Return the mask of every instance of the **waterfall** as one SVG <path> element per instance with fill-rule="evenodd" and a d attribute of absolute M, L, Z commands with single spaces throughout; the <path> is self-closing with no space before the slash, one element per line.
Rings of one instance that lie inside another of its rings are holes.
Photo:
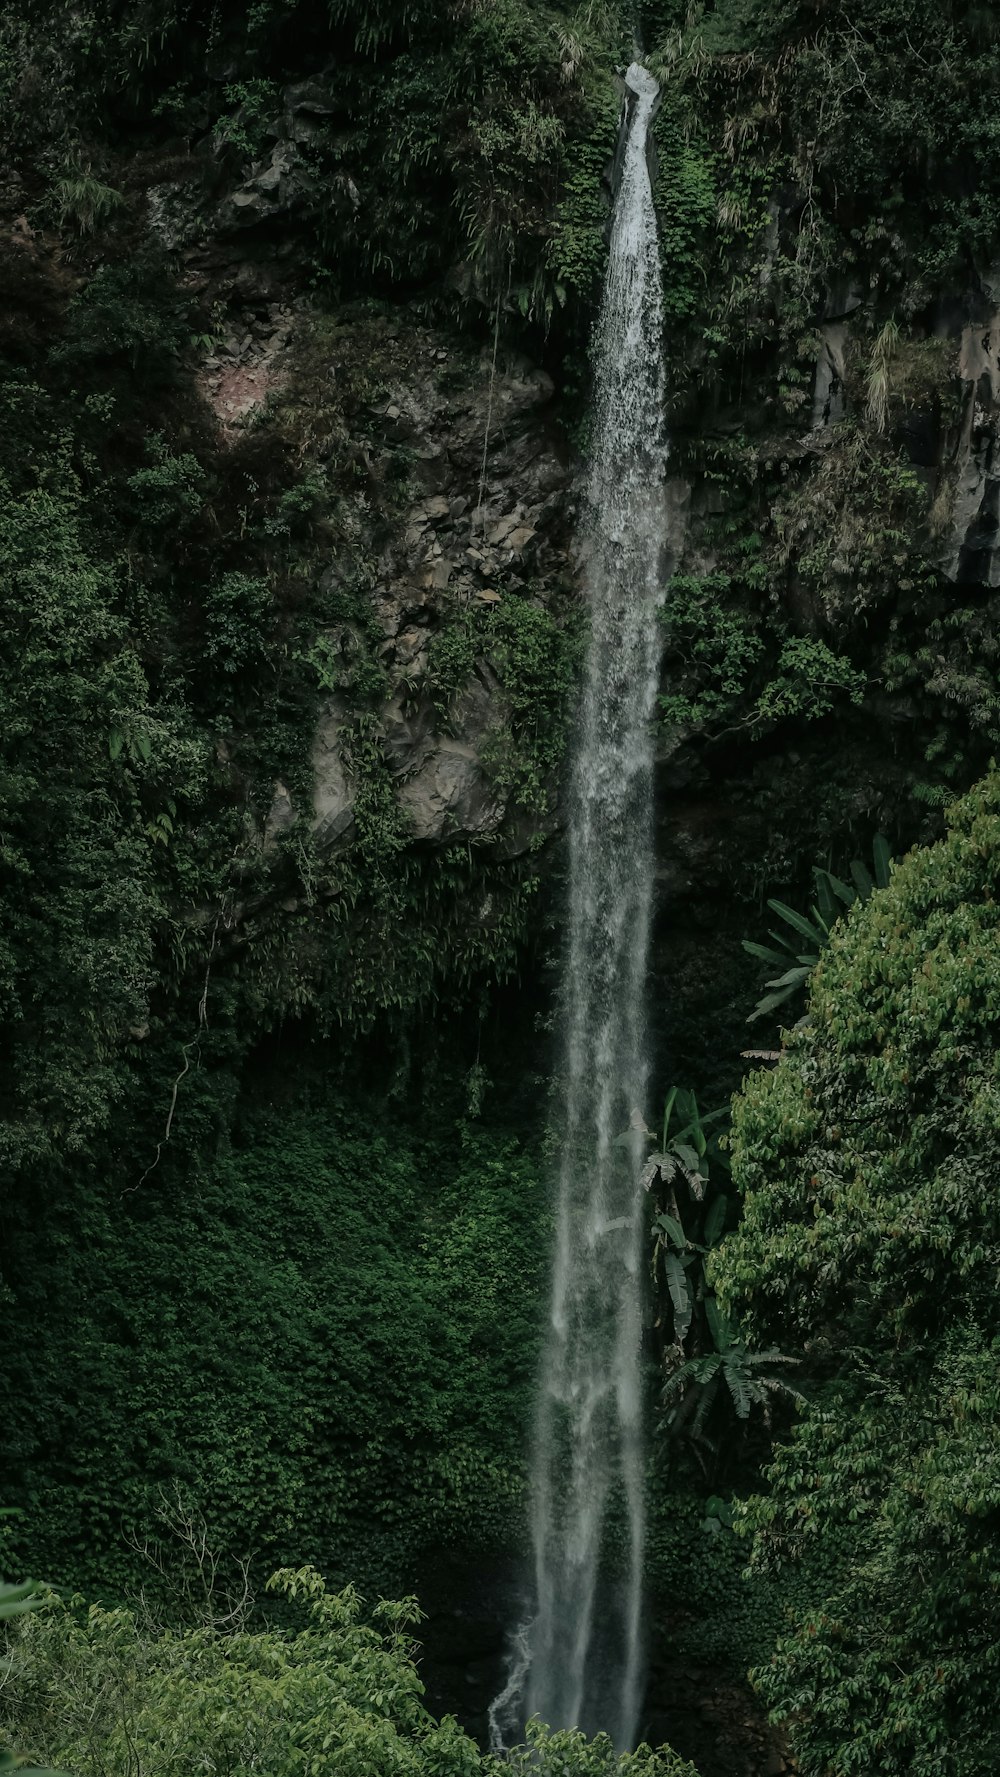
<path fill-rule="evenodd" d="M 632 64 L 625 79 L 629 90 L 605 287 L 595 339 L 595 410 L 583 545 L 592 629 L 572 772 L 569 819 L 570 903 L 564 986 L 564 1111 L 550 1310 L 535 1426 L 533 1505 L 536 1613 L 528 1635 L 527 1710 L 553 1725 L 606 1729 L 623 1749 L 635 1743 L 642 1684 L 643 1441 L 640 1363 L 644 1217 L 638 1178 L 644 1147 L 632 1111 L 646 1104 L 645 988 L 652 888 L 652 718 L 658 673 L 664 465 L 661 281 L 655 216 L 647 160 L 647 137 L 659 87 L 642 65 Z"/>

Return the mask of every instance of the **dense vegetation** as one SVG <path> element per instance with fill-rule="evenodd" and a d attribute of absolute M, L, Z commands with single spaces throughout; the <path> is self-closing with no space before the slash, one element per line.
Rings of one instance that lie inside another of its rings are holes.
<path fill-rule="evenodd" d="M 755 1076 L 738 1103 L 733 1133 L 733 1169 L 744 1192 L 743 1226 L 719 1253 L 715 1278 L 753 1337 L 805 1351 L 813 1384 L 811 1405 L 771 1467 L 767 1495 L 749 1504 L 744 1517 L 758 1567 L 812 1570 L 817 1589 L 814 1608 L 798 1610 L 757 1682 L 779 1717 L 796 1719 L 796 1745 L 805 1772 L 852 1771 L 862 1757 L 883 1772 L 988 1772 L 996 1767 L 997 1408 L 994 1300 L 998 1244 L 996 1193 L 997 989 L 996 876 L 1000 827 L 1000 786 L 993 774 L 955 809 L 946 841 L 908 857 L 883 891 L 838 931 L 813 982 L 810 1025 L 793 1037 L 773 1074 Z"/>
<path fill-rule="evenodd" d="M 517 1553 L 547 1233 L 546 1091 L 561 867 L 557 813 L 582 632 L 567 539 L 631 6 L 613 0 L 12 0 L 0 16 L 0 1206 L 3 1571 L 59 1588 L 15 1623 L 8 1732 L 34 1756 L 93 1774 L 135 1766 L 475 1775 L 492 1766 L 452 1722 L 436 1725 L 420 1703 L 407 1606 L 385 1606 L 373 1629 L 355 1599 L 407 1592 L 437 1551 L 471 1566 Z M 1000 42 L 993 10 L 972 0 L 650 0 L 640 10 L 645 50 L 661 81 L 656 184 L 666 295 L 676 568 L 665 587 L 661 703 L 663 929 L 654 962 L 661 1072 L 699 1095 L 674 1097 L 652 1198 L 650 1594 L 672 1654 L 706 1689 L 752 1671 L 803 1772 L 985 1775 L 997 1766 L 995 1116 L 999 629 L 989 453 L 994 428 Z M 417 837 L 401 791 L 430 748 L 475 755 L 477 781 L 502 813 Z M 752 1071 L 724 1134 L 750 1042 L 777 1053 L 775 1013 L 799 1017 L 782 996 L 745 1029 L 762 989 L 744 945 L 768 948 L 764 901 L 792 910 L 788 982 L 809 1004 L 775 1066 Z M 509 494 L 497 550 L 539 461 L 549 555 L 488 552 L 493 514 L 475 527 L 493 449 Z M 522 1766 L 585 1777 L 675 1777 L 674 1755 L 617 1765 L 608 1746 L 544 1738 Z M 890 884 L 841 915 L 810 908 L 876 837 L 897 860 Z M 351 804 L 332 838 L 312 814 L 316 735 L 332 725 Z M 281 339 L 280 369 L 240 423 L 214 404 L 212 373 L 235 386 Z M 504 391 L 535 366 L 555 393 L 507 438 Z M 447 566 L 420 583 L 405 564 L 425 530 Z M 84 1726 L 95 1699 L 115 1699 L 99 1744 Z M 202 1608 L 210 1550 L 221 1607 Z"/>
<path fill-rule="evenodd" d="M 164 1777 L 196 1767 L 223 1772 L 258 1767 L 280 1774 L 317 1769 L 357 1777 L 494 1777 L 506 1771 L 580 1777 L 696 1777 L 693 1767 L 664 1750 L 617 1756 L 605 1735 L 589 1742 L 577 1731 L 531 1730 L 530 1743 L 506 1759 L 484 1756 L 450 1716 L 437 1724 L 425 1709 L 408 1631 L 420 1615 L 411 1600 L 379 1605 L 373 1625 L 362 1622 L 354 1589 L 331 1595 L 313 1568 L 274 1573 L 268 1588 L 299 1606 L 300 1625 L 295 1631 L 248 1631 L 239 1617 L 225 1623 L 209 1620 L 180 1632 L 159 1628 L 122 1609 L 91 1607 L 84 1618 L 50 1601 L 24 1619 L 15 1642 L 8 1689 L 15 1718 L 32 1745 L 71 1770 L 92 1774 L 133 1767 Z"/>

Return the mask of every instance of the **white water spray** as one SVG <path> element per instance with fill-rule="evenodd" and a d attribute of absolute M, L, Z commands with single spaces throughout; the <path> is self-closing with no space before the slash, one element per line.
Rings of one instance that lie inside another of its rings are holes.
<path fill-rule="evenodd" d="M 643 1208 L 637 1179 L 644 1150 L 638 1131 L 618 1141 L 646 1099 L 645 994 L 653 867 L 651 722 L 658 677 L 661 562 L 664 547 L 662 301 L 656 222 L 647 162 L 647 136 L 659 88 L 641 64 L 628 69 L 629 105 L 603 301 L 595 339 L 595 417 L 584 544 L 592 632 L 572 776 L 569 828 L 570 912 L 565 978 L 565 1111 L 550 1312 L 535 1432 L 532 1522 L 537 1613 L 529 1634 L 526 1709 L 555 1727 L 604 1728 L 623 1749 L 635 1744 L 642 1685 L 643 1444 L 640 1369 Z M 494 1744 L 512 1700 L 516 1661 L 506 1690 L 494 1707 Z"/>

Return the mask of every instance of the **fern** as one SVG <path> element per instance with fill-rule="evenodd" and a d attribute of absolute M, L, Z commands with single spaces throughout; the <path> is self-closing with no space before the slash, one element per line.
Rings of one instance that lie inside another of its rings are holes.
<path fill-rule="evenodd" d="M 81 235 L 88 235 L 126 202 L 121 193 L 95 178 L 88 168 L 74 171 L 56 181 L 54 190 L 60 226 L 73 225 Z"/>

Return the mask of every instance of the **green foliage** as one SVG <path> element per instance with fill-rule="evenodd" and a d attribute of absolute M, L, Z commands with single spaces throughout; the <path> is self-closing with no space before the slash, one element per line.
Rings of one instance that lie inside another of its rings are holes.
<path fill-rule="evenodd" d="M 595 305 L 605 257 L 604 229 L 605 217 L 601 186 L 619 110 L 618 99 L 609 82 L 607 96 L 595 106 L 594 121 L 588 132 L 573 135 L 563 144 L 561 157 L 562 185 L 547 253 L 555 295 L 571 296 L 587 311 Z M 598 127 L 603 114 L 604 129 Z"/>
<path fill-rule="evenodd" d="M 156 386 L 174 378 L 177 356 L 188 340 L 187 305 L 164 278 L 163 261 L 155 251 L 148 249 L 124 263 L 103 265 L 69 304 L 65 336 L 55 349 L 52 358 L 77 377 L 100 365 L 126 364 L 142 384 Z"/>
<path fill-rule="evenodd" d="M 277 1774 L 312 1769 L 386 1777 L 428 1773 L 436 1777 L 473 1777 L 480 1763 L 475 1747 L 449 1717 L 438 1726 L 424 1709 L 408 1630 L 419 1616 L 412 1601 L 377 1606 L 373 1627 L 361 1622 L 359 1600 L 351 1588 L 331 1595 L 312 1568 L 273 1574 L 270 1589 L 304 1606 L 307 1623 L 296 1632 L 258 1631 L 221 1636 L 209 1627 L 180 1633 L 150 1629 L 127 1610 L 52 1604 L 16 1642 L 4 1711 L 20 1738 L 84 1777 L 138 1761 L 142 1769 L 163 1777 L 197 1768 L 216 1773 L 259 1766 Z"/>
<path fill-rule="evenodd" d="M 0 1096 L 0 1152 L 8 1170 L 35 1155 L 79 1150 L 101 1126 L 123 1087 L 113 1061 L 128 1026 L 144 1022 L 152 980 L 153 930 L 162 911 L 142 815 L 142 797 L 169 759 L 153 759 L 164 730 L 149 710 L 146 680 L 118 612 L 115 574 L 88 554 L 79 486 L 66 465 L 61 482 L 14 497 L 0 484 L 0 571 L 10 646 L 0 667 L 3 844 L 0 861 L 4 884 L 0 953 L 0 1003 L 3 1025 L 3 1087 Z M 115 733 L 134 735 L 141 745 L 117 756 L 109 741 Z"/>
<path fill-rule="evenodd" d="M 814 1775 L 855 1771 L 859 1759 L 887 1773 L 986 1774 L 997 1762 L 995 1529 L 1000 1503 L 995 1459 L 997 1412 L 993 1276 L 1000 1252 L 995 1192 L 998 1040 L 997 860 L 1000 855 L 1000 785 L 993 774 L 952 810 L 947 838 L 898 864 L 888 886 L 837 924 L 813 980 L 810 1026 L 794 1033 L 775 1071 L 752 1076 L 734 1109 L 733 1175 L 744 1194 L 744 1221 L 712 1261 L 716 1288 L 753 1338 L 806 1348 L 816 1399 L 771 1467 L 769 1495 L 746 1506 L 742 1527 L 753 1535 L 756 1566 L 819 1576 L 811 1606 L 798 1609 L 758 1683 L 775 1716 L 789 1725 L 801 1770 Z"/>
<path fill-rule="evenodd" d="M 81 235 L 91 234 L 125 202 L 122 194 L 95 177 L 90 168 L 77 167 L 69 171 L 56 181 L 54 195 L 59 221 L 63 227 L 71 223 Z"/>
<path fill-rule="evenodd" d="M 266 580 L 239 571 L 229 571 L 207 589 L 204 606 L 207 652 L 223 672 L 232 674 L 262 658 L 266 651 L 272 604 L 271 590 Z"/>
<path fill-rule="evenodd" d="M 764 982 L 770 991 L 763 996 L 748 1019 L 750 1023 L 777 1010 L 805 989 L 830 936 L 833 925 L 857 900 L 866 901 L 877 888 L 887 888 L 890 879 L 891 855 L 885 836 L 878 834 L 873 843 L 873 875 L 859 857 L 851 863 L 851 883 L 845 882 L 818 864 L 813 867 L 816 901 L 807 915 L 771 897 L 767 903 L 788 930 L 771 930 L 772 945 L 744 939 L 743 949 L 771 968 L 781 968 L 783 973 Z"/>
<path fill-rule="evenodd" d="M 836 655 L 821 639 L 805 637 L 789 637 L 781 643 L 773 681 L 765 687 L 757 702 L 753 720 L 764 723 L 795 716 L 813 721 L 829 714 L 843 697 L 856 705 L 861 702 L 865 687 L 865 674 L 844 658 Z"/>
<path fill-rule="evenodd" d="M 704 280 L 704 244 L 717 221 L 716 154 L 700 143 L 676 137 L 667 141 L 667 111 L 657 125 L 656 136 L 661 148 L 657 204 L 661 258 L 664 270 L 664 312 L 668 323 L 689 319 L 704 308 L 706 296 Z"/>
<path fill-rule="evenodd" d="M 1000 1408 L 996 1376 L 998 1348 L 988 1332 L 970 1325 L 942 1335 L 920 1361 L 868 1358 L 830 1386 L 771 1470 L 771 1497 L 749 1503 L 740 1530 L 754 1535 L 753 1567 L 774 1572 L 780 1585 L 822 1562 L 825 1582 L 791 1616 L 772 1660 L 753 1674 L 761 1696 L 778 1719 L 794 1718 L 797 1761 L 807 1774 L 848 1772 L 859 1754 L 887 1773 L 959 1773 L 985 1777 L 997 1760 L 997 1515 L 1000 1499 L 996 1430 Z"/>
<path fill-rule="evenodd" d="M 13 1584 L 0 1581 L 0 1624 L 38 1608 L 42 1602 L 42 1589 L 32 1582 Z M 0 1747 L 0 1772 L 9 1773 L 28 1765 L 28 1758 L 4 1747 Z M 34 1777 L 57 1777 L 56 1772 L 42 1772 L 33 1766 Z"/>
<path fill-rule="evenodd" d="M 613 150 L 618 101 L 611 68 L 628 39 L 627 9 L 619 3 L 533 6 L 525 0 L 416 0 L 377 6 L 346 0 L 318 8 L 308 0 L 261 0 L 252 7 L 173 0 L 151 12 L 144 0 L 123 0 L 107 18 L 50 0 L 40 10 L 16 4 L 0 38 L 0 92 L 6 92 L 10 153 L 38 147 L 39 117 L 29 117 L 22 89 L 33 84 L 36 108 L 58 120 L 45 147 L 60 175 L 58 198 L 66 220 L 89 232 L 110 211 L 117 194 L 94 178 L 77 140 L 108 130 L 108 120 L 156 117 L 189 134 L 211 116 L 217 146 L 247 163 L 260 158 L 281 115 L 283 86 L 320 67 L 323 101 L 298 138 L 303 215 L 313 248 L 316 276 L 342 294 L 367 296 L 374 287 L 415 288 L 439 309 L 470 297 L 491 307 L 499 300 L 547 330 L 557 310 L 567 304 L 579 338 L 588 324 L 603 256 L 601 174 Z M 221 91 L 209 69 L 220 60 L 228 73 Z M 31 60 L 40 35 L 46 52 Z"/>
<path fill-rule="evenodd" d="M 751 1351 L 742 1340 L 733 1337 L 723 1318 L 718 1338 L 719 1348 L 700 1357 L 690 1359 L 670 1375 L 664 1390 L 664 1403 L 671 1409 L 666 1423 L 675 1435 L 685 1428 L 694 1443 L 704 1442 L 715 1452 L 723 1434 L 709 1430 L 712 1416 L 722 1407 L 724 1422 L 734 1414 L 738 1421 L 748 1421 L 754 1409 L 759 1409 L 766 1428 L 771 1426 L 772 1409 L 776 1396 L 785 1402 L 801 1398 L 778 1371 L 799 1361 L 774 1349 Z"/>
<path fill-rule="evenodd" d="M 499 680 L 505 710 L 483 748 L 483 761 L 500 789 L 523 807 L 543 812 L 550 806 L 557 770 L 564 756 L 583 640 L 579 623 L 562 622 L 539 600 L 508 595 L 494 605 L 469 612 L 434 635 L 431 652 L 431 678 L 439 707 L 445 715 L 454 699 L 468 686 L 478 658 L 483 658 Z"/>
<path fill-rule="evenodd" d="M 501 1759 L 486 1759 L 485 1768 L 491 1777 L 502 1777 L 509 1770 L 519 1777 L 586 1777 L 698 1777 L 695 1767 L 664 1745 L 653 1750 L 642 1744 L 633 1752 L 618 1754 L 607 1735 L 599 1734 L 590 1742 L 578 1728 L 552 1732 L 534 1719 L 527 1725 L 525 1746 L 514 1748 Z"/>
<path fill-rule="evenodd" d="M 118 1595 L 144 1567 L 131 1544 L 157 1538 L 162 1496 L 179 1486 L 204 1517 L 211 1546 L 278 1561 L 305 1546 L 342 1573 L 394 1570 L 434 1541 L 472 1546 L 511 1534 L 521 1500 L 523 1439 L 535 1362 L 544 1208 L 535 1164 L 511 1138 L 441 1120 L 435 1134 L 414 1135 L 374 1097 L 350 1112 L 327 1093 L 322 1110 L 251 1120 L 236 1151 L 208 1166 L 190 1156 L 192 1119 L 210 1084 L 187 1078 L 176 1115 L 190 1151 L 144 1178 L 141 1149 L 127 1178 L 52 1193 L 43 1226 L 23 1216 L 8 1226 L 10 1277 L 23 1315 L 10 1314 L 4 1374 L 19 1403 L 5 1455 L 6 1496 L 26 1510 L 10 1533 L 20 1570 Z"/>
<path fill-rule="evenodd" d="M 672 1310 L 673 1338 L 667 1362 L 680 1359 L 697 1307 L 700 1321 L 715 1310 L 706 1299 L 703 1261 L 707 1251 L 723 1236 L 729 1204 L 724 1182 L 729 1165 L 716 1126 L 729 1116 L 726 1107 L 702 1116 L 694 1093 L 674 1087 L 666 1098 L 661 1146 L 647 1157 L 640 1177 L 645 1190 L 655 1191 L 654 1202 L 659 1211 L 654 1222 L 653 1281 L 662 1281 Z M 677 1128 L 671 1128 L 676 1113 Z"/>
<path fill-rule="evenodd" d="M 436 1723 L 425 1708 L 410 1633 L 420 1614 L 413 1599 L 377 1604 L 367 1624 L 353 1586 L 332 1594 L 312 1567 L 273 1573 L 267 1589 L 297 1607 L 302 1627 L 217 1634 L 211 1627 L 160 1631 L 127 1610 L 51 1602 L 48 1609 L 16 1638 L 3 1712 L 19 1733 L 84 1777 L 136 1764 L 151 1777 L 177 1777 L 193 1768 L 213 1773 L 260 1768 L 281 1777 L 306 1770 L 327 1777 L 498 1777 L 507 1769 L 549 1777 L 698 1777 L 693 1767 L 666 1749 L 618 1755 L 605 1735 L 589 1742 L 577 1730 L 552 1734 L 537 1721 L 529 1725 L 529 1744 L 504 1760 L 484 1755 L 449 1715 Z"/>
<path fill-rule="evenodd" d="M 273 80 L 258 77 L 247 81 L 231 83 L 225 88 L 225 101 L 233 108 L 230 115 L 221 119 L 217 126 L 218 139 L 248 160 L 256 160 L 263 152 L 268 128 L 280 114 L 281 101 L 278 86 Z"/>
<path fill-rule="evenodd" d="M 736 1218 L 739 1206 L 729 1187 L 727 1145 L 728 1106 L 702 1116 L 695 1093 L 674 1087 L 665 1101 L 661 1150 L 648 1155 L 641 1177 L 644 1187 L 654 1193 L 652 1273 L 659 1303 L 658 1325 L 672 1327 L 672 1338 L 663 1335 L 664 1415 L 660 1428 L 677 1448 L 683 1447 L 694 1455 L 702 1472 L 716 1483 L 748 1459 L 747 1422 L 757 1408 L 765 1431 L 770 1428 L 774 1400 L 790 1401 L 794 1392 L 777 1372 L 794 1361 L 775 1350 L 753 1351 L 732 1325 L 718 1303 L 709 1276 L 710 1257 Z"/>
<path fill-rule="evenodd" d="M 133 498 L 136 522 L 141 532 L 155 533 L 168 526 L 182 527 L 190 522 L 202 509 L 205 478 L 203 467 L 189 451 L 175 456 L 163 436 L 153 433 L 146 440 L 148 453 L 153 459 L 152 466 L 138 470 L 128 478 L 126 485 Z"/>
<path fill-rule="evenodd" d="M 669 584 L 663 614 L 668 653 L 668 683 L 677 683 L 676 665 L 691 678 L 691 689 L 683 691 L 672 690 L 660 696 L 659 705 L 664 722 L 705 726 L 727 720 L 746 690 L 752 674 L 763 658 L 764 644 L 748 613 L 724 603 L 732 584 L 728 575 L 712 574 L 704 576 L 675 576 Z"/>
<path fill-rule="evenodd" d="M 728 574 L 716 573 L 705 576 L 676 576 L 669 584 L 662 617 L 667 632 L 668 682 L 685 686 L 658 697 L 664 724 L 707 729 L 715 737 L 736 732 L 758 733 L 783 720 L 817 721 L 829 715 L 841 702 L 860 704 L 865 690 L 865 674 L 816 637 L 782 635 L 775 625 L 732 603 L 733 584 Z"/>
<path fill-rule="evenodd" d="M 669 1622 L 671 1652 L 676 1658 L 741 1681 L 747 1669 L 774 1645 L 792 1587 L 768 1574 L 746 1572 L 746 1549 L 731 1527 L 737 1502 L 705 1492 L 704 1478 L 680 1488 L 668 1464 L 668 1452 L 663 1440 L 658 1440 L 654 1453 L 648 1503 L 646 1578 L 654 1620 Z"/>

